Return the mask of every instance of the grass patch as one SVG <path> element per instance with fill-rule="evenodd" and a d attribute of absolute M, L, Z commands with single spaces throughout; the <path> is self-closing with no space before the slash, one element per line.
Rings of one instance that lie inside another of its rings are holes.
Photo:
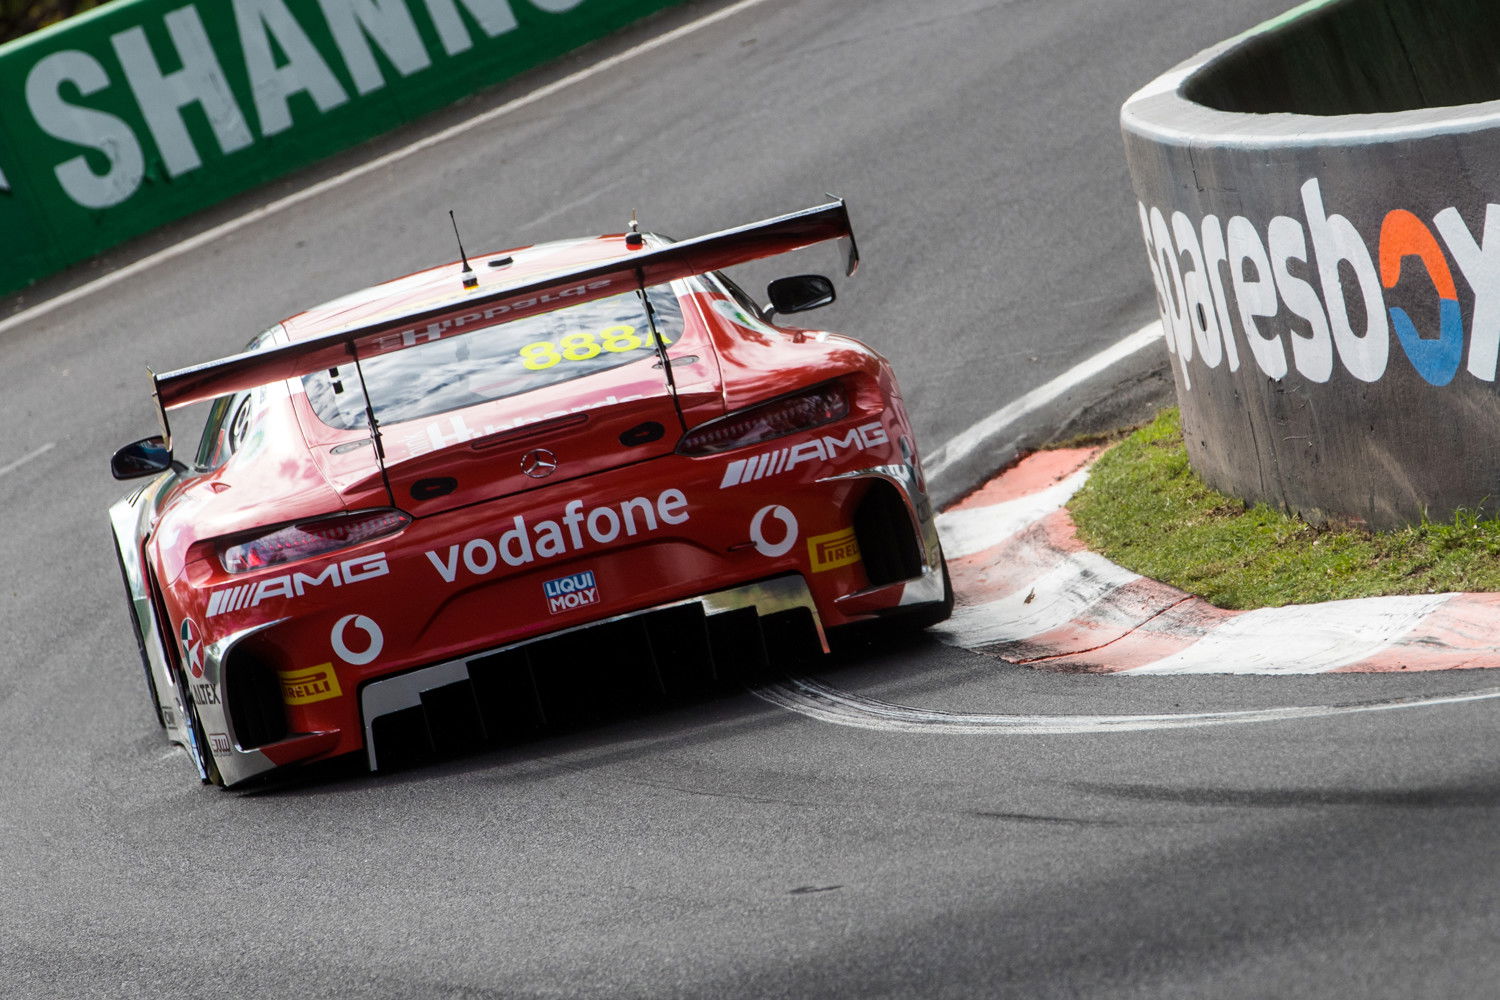
<path fill-rule="evenodd" d="M 1099 458 L 1086 485 L 1068 506 L 1086 545 L 1130 570 L 1190 592 L 1222 608 L 1245 609 L 1384 595 L 1500 590 L 1500 519 L 1484 520 L 1461 510 L 1450 523 L 1427 523 L 1387 534 L 1338 527 L 1318 528 L 1262 505 L 1249 506 L 1208 487 L 1191 471 L 1181 434 L 1178 410 L 1170 408 Z"/>

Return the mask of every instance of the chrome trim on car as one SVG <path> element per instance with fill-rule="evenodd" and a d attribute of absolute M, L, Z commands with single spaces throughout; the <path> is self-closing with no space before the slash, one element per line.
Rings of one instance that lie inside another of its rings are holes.
<path fill-rule="evenodd" d="M 278 767 L 259 749 L 242 749 L 233 727 L 228 707 L 233 692 L 224 684 L 224 666 L 236 646 L 253 635 L 282 624 L 291 619 L 283 618 L 245 628 L 222 637 L 208 645 L 205 650 L 202 682 L 211 685 L 217 693 L 217 704 L 205 704 L 194 701 L 194 707 L 205 730 L 206 740 L 214 733 L 224 733 L 229 739 L 229 748 L 208 748 L 219 771 L 223 785 L 229 786 Z"/>
<path fill-rule="evenodd" d="M 913 465 L 909 463 L 904 465 L 880 465 L 821 478 L 819 483 L 856 479 L 878 478 L 896 486 L 904 499 L 921 541 L 923 569 L 921 575 L 906 581 L 898 606 L 905 607 L 944 600 L 943 566 L 944 562 L 935 513 L 928 495 L 921 487 L 922 481 Z M 884 589 L 876 587 L 840 600 L 847 600 Z"/>

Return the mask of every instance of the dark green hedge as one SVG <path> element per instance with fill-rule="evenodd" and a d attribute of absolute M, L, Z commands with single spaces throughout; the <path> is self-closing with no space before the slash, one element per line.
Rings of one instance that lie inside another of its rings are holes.
<path fill-rule="evenodd" d="M 0 0 L 0 44 L 99 5 L 107 0 Z"/>

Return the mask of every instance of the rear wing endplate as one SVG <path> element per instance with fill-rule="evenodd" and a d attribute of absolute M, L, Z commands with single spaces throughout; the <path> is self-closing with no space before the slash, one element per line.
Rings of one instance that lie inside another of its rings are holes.
<path fill-rule="evenodd" d="M 152 376 L 154 394 L 165 431 L 167 410 L 411 347 L 580 303 L 729 267 L 835 239 L 846 241 L 846 273 L 853 276 L 860 262 L 845 202 L 840 201 L 653 249 L 644 248 L 628 256 L 518 285 L 474 292 L 457 301 L 288 344 L 245 353 L 209 363 Z"/>

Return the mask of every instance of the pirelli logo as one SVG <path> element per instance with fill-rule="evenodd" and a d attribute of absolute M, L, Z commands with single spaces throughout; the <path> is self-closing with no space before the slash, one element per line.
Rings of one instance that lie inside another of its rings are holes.
<path fill-rule="evenodd" d="M 337 676 L 330 662 L 309 668 L 282 671 L 278 671 L 284 702 L 288 705 L 305 705 L 342 696 Z"/>
<path fill-rule="evenodd" d="M 848 528 L 837 532 L 809 538 L 808 543 L 809 556 L 813 572 L 822 572 L 853 564 L 859 561 L 861 556 L 853 528 Z"/>

